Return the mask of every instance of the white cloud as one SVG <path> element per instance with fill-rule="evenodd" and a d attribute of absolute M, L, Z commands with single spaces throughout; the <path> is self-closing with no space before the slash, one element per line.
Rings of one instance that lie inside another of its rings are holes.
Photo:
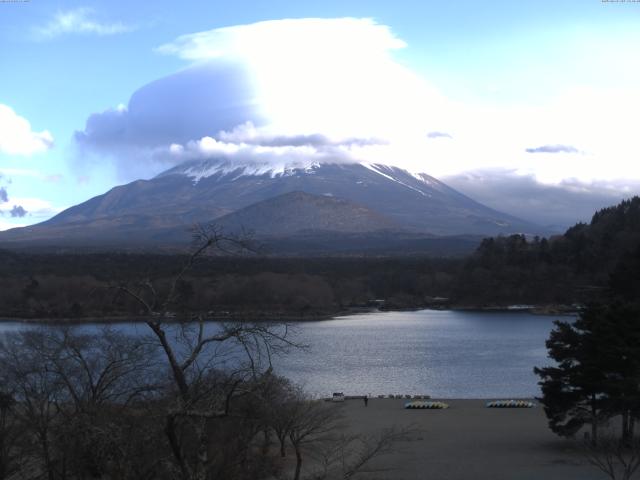
<path fill-rule="evenodd" d="M 635 117 L 640 108 L 640 89 L 613 89 L 574 87 L 557 96 L 533 105 L 517 104 L 506 106 L 470 104 L 456 106 L 457 112 L 452 129 L 454 140 L 431 146 L 441 151 L 425 150 L 428 157 L 440 160 L 432 171 L 434 175 L 449 175 L 471 170 L 493 168 L 511 168 L 522 174 L 533 174 L 539 181 L 549 184 L 558 184 L 564 179 L 575 178 L 584 182 L 630 178 L 640 179 L 640 145 L 636 140 Z M 525 149 L 542 145 L 566 145 L 574 147 L 578 154 L 569 149 L 531 154 Z"/>
<path fill-rule="evenodd" d="M 67 34 L 92 34 L 101 36 L 112 35 L 129 32 L 135 29 L 133 26 L 126 25 L 121 22 L 108 23 L 96 21 L 93 17 L 93 9 L 83 7 L 70 10 L 57 12 L 47 24 L 33 29 L 37 38 L 44 39 L 52 38 Z"/>
<path fill-rule="evenodd" d="M 0 153 L 4 153 L 12 155 L 29 155 L 46 151 L 52 147 L 54 141 L 50 132 L 46 130 L 39 132 L 35 132 L 31 129 L 31 125 L 27 119 L 16 114 L 12 108 L 6 105 L 0 104 Z"/>
<path fill-rule="evenodd" d="M 161 158 L 165 163 L 178 164 L 189 161 L 209 159 L 214 158 L 219 161 L 212 167 L 217 171 L 233 171 L 239 167 L 254 173 L 279 173 L 292 168 L 306 168 L 318 163 L 339 163 L 357 161 L 359 150 L 378 144 L 375 140 L 354 138 L 340 139 L 331 139 L 322 135 L 299 135 L 295 136 L 277 135 L 270 133 L 268 129 L 257 129 L 250 122 L 240 126 L 229 132 L 219 132 L 216 138 L 206 137 L 183 144 L 171 144 L 168 148 L 155 150 L 154 155 Z M 196 172 L 198 166 L 193 172 L 195 177 L 206 176 L 206 172 Z"/>
<path fill-rule="evenodd" d="M 330 137 L 320 133 L 287 135 L 281 133 L 269 126 L 261 127 L 256 127 L 252 122 L 248 121 L 235 127 L 229 131 L 221 130 L 216 136 L 220 141 L 231 143 L 244 143 L 271 147 L 286 146 L 312 146 L 316 147 L 359 146 L 365 146 L 386 144 L 386 141 L 371 137 L 367 138 L 349 137 Z"/>
<path fill-rule="evenodd" d="M 226 27 L 180 36 L 173 42 L 168 43 L 157 48 L 160 53 L 177 55 L 187 60 L 197 61 L 225 56 L 253 57 L 257 54 L 268 54 L 272 59 L 279 49 L 286 57 L 291 53 L 299 54 L 292 60 L 303 60 L 307 57 L 315 59 L 338 54 L 346 51 L 346 55 L 356 55 L 353 60 L 357 61 L 364 55 L 372 56 L 388 50 L 406 47 L 406 43 L 394 35 L 388 26 L 378 24 L 371 19 L 353 18 L 326 19 L 322 18 L 304 18 L 263 21 L 251 24 Z"/>

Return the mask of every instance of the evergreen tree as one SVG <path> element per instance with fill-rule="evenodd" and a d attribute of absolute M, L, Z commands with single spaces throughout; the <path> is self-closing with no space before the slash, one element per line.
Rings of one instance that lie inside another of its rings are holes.
<path fill-rule="evenodd" d="M 618 415 L 622 420 L 622 441 L 629 442 L 633 436 L 634 419 L 640 417 L 640 313 L 635 307 L 618 304 L 610 306 L 592 305 L 582 311 L 580 317 L 573 323 L 557 321 L 546 344 L 551 358 L 557 362 L 556 366 L 533 369 L 541 377 L 542 401 L 552 431 L 562 436 L 572 436 L 586 425 L 590 425 L 592 442 L 596 443 L 598 423 Z"/>
<path fill-rule="evenodd" d="M 603 386 L 607 399 L 605 407 L 609 416 L 620 416 L 622 423 L 621 427 L 622 441 L 626 444 L 630 443 L 633 437 L 634 422 L 640 413 L 640 311 L 635 307 L 625 304 L 617 304 L 599 309 L 593 309 L 587 314 L 594 316 L 588 320 L 593 324 L 592 333 L 600 347 L 600 356 L 598 360 L 605 377 Z"/>
<path fill-rule="evenodd" d="M 572 436 L 587 424 L 591 426 L 591 438 L 594 443 L 597 439 L 597 427 L 603 417 L 603 397 L 602 386 L 604 382 L 604 376 L 597 363 L 598 353 L 598 345 L 588 331 L 580 318 L 573 324 L 557 321 L 546 344 L 550 357 L 557 362 L 557 366 L 540 368 L 535 368 L 534 372 L 541 377 L 540 384 L 543 396 L 540 400 L 543 405 L 552 431 L 561 436 Z"/>

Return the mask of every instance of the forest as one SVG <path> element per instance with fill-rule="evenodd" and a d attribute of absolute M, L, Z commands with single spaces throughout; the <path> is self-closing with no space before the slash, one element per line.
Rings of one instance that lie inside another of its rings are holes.
<path fill-rule="evenodd" d="M 196 311 L 213 318 L 270 318 L 311 319 L 366 308 L 405 309 L 431 307 L 454 308 L 499 308 L 514 304 L 534 305 L 543 308 L 561 308 L 612 295 L 633 300 L 640 291 L 640 198 L 634 198 L 596 212 L 589 224 L 580 223 L 570 228 L 562 235 L 546 238 L 512 235 L 484 239 L 473 254 L 466 257 L 389 256 L 303 257 L 262 256 L 245 250 L 234 254 L 203 256 L 181 277 L 172 313 L 178 317 Z M 7 318 L 71 319 L 136 317 L 144 314 L 137 303 L 121 293 L 121 287 L 163 291 L 189 258 L 189 254 L 166 254 L 111 252 L 77 253 L 41 253 L 0 250 L 0 316 Z"/>

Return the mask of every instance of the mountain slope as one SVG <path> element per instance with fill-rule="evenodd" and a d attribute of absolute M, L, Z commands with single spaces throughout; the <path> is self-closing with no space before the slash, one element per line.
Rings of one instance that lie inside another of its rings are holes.
<path fill-rule="evenodd" d="M 484 239 L 474 254 L 468 258 L 462 271 L 466 281 L 457 283 L 455 297 L 465 303 L 484 302 L 499 305 L 510 304 L 584 304 L 600 301 L 611 301 L 613 297 L 621 296 L 625 301 L 640 302 L 640 197 L 633 197 L 614 206 L 600 210 L 593 215 L 590 223 L 579 223 L 568 229 L 564 234 L 542 239 L 536 238 L 528 239 L 520 235 L 515 235 Z"/>
<path fill-rule="evenodd" d="M 232 213 L 216 219 L 216 223 L 227 231 L 239 231 L 248 226 L 259 236 L 288 236 L 307 232 L 322 231 L 345 233 L 362 233 L 386 230 L 401 230 L 395 222 L 365 207 L 354 204 L 345 200 L 327 196 L 319 196 L 301 192 L 291 192 L 256 203 Z"/>
<path fill-rule="evenodd" d="M 270 236 L 286 236 L 301 230 L 332 230 L 354 233 L 384 229 L 418 233 L 424 235 L 490 235 L 516 233 L 542 233 L 540 227 L 489 208 L 465 196 L 426 174 L 413 174 L 400 168 L 376 164 L 315 164 L 293 168 L 256 165 L 237 166 L 213 160 L 182 164 L 150 180 L 141 180 L 120 186 L 60 213 L 51 219 L 38 225 L 0 233 L 0 242 L 22 242 L 90 244 L 117 244 L 174 243 L 179 236 L 189 237 L 185 232 L 194 222 L 206 223 L 221 220 L 227 215 L 253 205 L 249 210 L 224 219 L 231 226 L 263 231 Z M 293 192 L 300 192 L 296 198 L 260 205 L 254 205 Z M 321 228 L 321 217 L 326 224 L 327 228 Z M 314 223 L 309 223 L 310 216 L 315 216 Z M 268 215 L 261 213 L 267 207 Z"/>

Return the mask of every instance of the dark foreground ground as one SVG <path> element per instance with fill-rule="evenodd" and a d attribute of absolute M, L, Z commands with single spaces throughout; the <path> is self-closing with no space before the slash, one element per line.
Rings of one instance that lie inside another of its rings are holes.
<path fill-rule="evenodd" d="M 581 480 L 602 479 L 606 477 L 587 463 L 576 447 L 576 443 L 559 438 L 548 429 L 543 409 L 539 406 L 532 409 L 486 409 L 484 400 L 445 400 L 451 408 L 445 410 L 407 410 L 403 408 L 404 400 L 372 399 L 366 408 L 361 400 L 349 400 L 344 403 L 345 419 L 349 430 L 360 433 L 372 433 L 380 429 L 395 426 L 409 426 L 419 429 L 418 433 L 411 434 L 410 439 L 398 444 L 397 452 L 380 460 L 375 466 L 383 465 L 392 470 L 367 476 L 367 478 L 387 479 L 454 480 L 470 479 L 505 480 Z"/>

